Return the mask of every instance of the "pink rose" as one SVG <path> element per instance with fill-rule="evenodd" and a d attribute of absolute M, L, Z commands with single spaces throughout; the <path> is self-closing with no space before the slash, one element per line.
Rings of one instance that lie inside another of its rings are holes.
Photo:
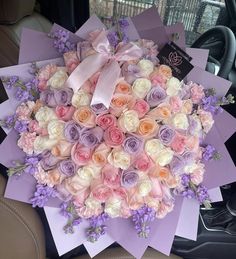
<path fill-rule="evenodd" d="M 119 169 L 114 167 L 109 164 L 108 164 L 104 166 L 102 170 L 102 174 L 103 184 L 111 188 L 115 188 L 113 189 L 120 187 L 120 178 Z"/>
<path fill-rule="evenodd" d="M 111 126 L 115 126 L 117 124 L 117 120 L 115 116 L 111 114 L 100 114 L 102 115 L 97 116 L 96 120 L 96 124 L 101 127 L 101 128 L 105 130 Z"/>
<path fill-rule="evenodd" d="M 34 142 L 36 138 L 36 132 L 31 133 L 29 132 L 23 132 L 21 135 L 19 140 L 18 141 L 17 145 L 27 154 L 32 154 L 34 150 Z"/>
<path fill-rule="evenodd" d="M 211 113 L 203 110 L 198 110 L 199 117 L 203 127 L 203 129 L 205 133 L 208 133 L 212 127 L 214 123 L 214 121 Z"/>
<path fill-rule="evenodd" d="M 97 72 L 93 75 L 90 77 L 89 81 L 91 84 L 90 92 L 93 93 L 95 89 L 97 83 L 100 75 L 102 73 L 99 71 Z"/>
<path fill-rule="evenodd" d="M 87 196 L 83 194 L 87 192 L 89 186 L 87 182 L 83 181 L 83 179 L 78 176 L 80 175 L 77 174 L 72 177 L 68 178 L 66 178 L 63 182 L 64 186 L 67 191 L 74 196 L 78 196 L 77 199 L 80 195 L 80 200 L 76 200 L 78 201 L 78 203 L 82 202 L 84 196 Z"/>
<path fill-rule="evenodd" d="M 144 117 L 149 110 L 150 110 L 150 106 L 149 105 L 145 100 L 141 99 L 137 99 L 133 106 L 129 108 L 133 110 L 134 110 L 138 113 L 138 117 L 140 118 Z"/>
<path fill-rule="evenodd" d="M 57 106 L 55 110 L 56 116 L 57 114 L 58 119 L 65 121 L 67 121 L 71 120 L 75 111 L 75 107 L 73 106 Z"/>
<path fill-rule="evenodd" d="M 90 189 L 88 188 L 84 188 L 79 194 L 74 196 L 73 199 L 74 204 L 79 207 L 83 206 L 83 205 L 85 201 L 88 197 L 90 193 Z"/>
<path fill-rule="evenodd" d="M 165 85 L 167 80 L 166 79 L 166 78 L 159 74 L 154 72 L 154 73 L 151 74 L 150 78 L 152 85 L 158 85 L 165 89 L 166 88 Z"/>
<path fill-rule="evenodd" d="M 169 102 L 172 112 L 177 113 L 177 112 L 181 111 L 182 105 L 182 101 L 179 96 L 171 96 L 169 100 Z"/>
<path fill-rule="evenodd" d="M 184 152 L 186 145 L 187 141 L 186 137 L 180 134 L 175 134 L 174 138 L 173 139 L 171 144 L 171 148 L 176 152 L 180 154 Z"/>
<path fill-rule="evenodd" d="M 197 168 L 190 174 L 190 178 L 193 183 L 193 184 L 198 185 L 203 181 L 204 174 L 205 170 L 204 168 L 204 164 L 201 164 L 199 163 Z"/>
<path fill-rule="evenodd" d="M 144 153 L 141 154 L 135 157 L 134 163 L 134 167 L 140 171 L 145 171 L 143 172 L 150 170 L 154 165 L 153 161 Z"/>
<path fill-rule="evenodd" d="M 41 128 L 39 125 L 38 121 L 34 120 L 31 120 L 28 125 L 28 128 L 29 132 L 36 132 L 36 134 L 43 136 L 49 135 L 48 134 L 47 129 Z"/>
<path fill-rule="evenodd" d="M 99 184 L 93 184 L 93 186 L 91 188 L 91 192 L 93 197 L 97 200 L 101 202 L 106 202 L 107 199 L 112 196 L 112 189 L 108 186 L 105 185 L 101 183 L 97 183 Z"/>
<path fill-rule="evenodd" d="M 123 142 L 125 138 L 124 134 L 118 127 L 114 126 L 110 126 L 109 128 L 105 130 L 104 135 L 103 137 L 106 144 L 111 147 L 115 147 L 120 146 Z"/>
<path fill-rule="evenodd" d="M 152 189 L 150 193 L 150 195 L 158 200 L 162 200 L 163 196 L 163 194 L 161 184 L 158 179 L 158 178 L 151 177 L 150 180 L 151 178 L 152 184 Z"/>
<path fill-rule="evenodd" d="M 63 56 L 65 64 L 66 67 L 69 73 L 69 74 L 73 72 L 73 71 L 79 64 L 80 63 L 78 58 L 77 55 L 76 51 L 71 51 L 64 53 Z"/>
<path fill-rule="evenodd" d="M 191 100 L 192 98 L 193 103 L 198 104 L 202 99 L 205 95 L 203 86 L 193 83 L 191 86 L 192 86 L 190 90 L 191 96 Z"/>
<path fill-rule="evenodd" d="M 92 150 L 90 148 L 83 146 L 78 143 L 76 143 L 72 148 L 71 153 L 71 157 L 72 159 L 77 165 L 82 166 L 88 164 L 88 163 L 91 159 L 92 155 Z"/>
<path fill-rule="evenodd" d="M 96 208 L 89 208 L 85 206 L 84 206 L 80 208 L 79 208 L 76 210 L 78 215 L 79 216 L 83 218 L 89 218 L 93 216 L 97 216 L 101 214 L 103 212 L 103 208 L 102 207 Z"/>
<path fill-rule="evenodd" d="M 38 81 L 38 86 L 39 90 L 41 90 L 42 91 L 47 89 L 47 82 L 52 75 L 57 71 L 57 66 L 53 64 L 48 64 L 50 65 L 47 65 L 43 67 L 39 70 L 39 72 L 37 76 L 39 83 Z"/>
<path fill-rule="evenodd" d="M 16 111 L 16 115 L 19 120 L 30 120 L 30 117 L 32 113 L 32 109 L 25 103 L 23 103 L 17 107 Z"/>

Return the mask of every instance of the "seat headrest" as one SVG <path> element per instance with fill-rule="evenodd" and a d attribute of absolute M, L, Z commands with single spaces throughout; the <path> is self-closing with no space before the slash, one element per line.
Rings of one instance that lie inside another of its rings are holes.
<path fill-rule="evenodd" d="M 28 15 L 32 14 L 34 7 L 35 4 L 35 0 L 0 0 L 0 24 L 13 24 L 17 22 L 24 17 Z"/>

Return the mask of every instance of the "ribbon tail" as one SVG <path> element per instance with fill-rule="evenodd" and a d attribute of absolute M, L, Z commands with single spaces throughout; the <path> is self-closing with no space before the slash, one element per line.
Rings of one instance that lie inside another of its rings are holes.
<path fill-rule="evenodd" d="M 66 87 L 72 88 L 74 92 L 77 92 L 86 81 L 95 73 L 104 66 L 104 65 L 107 61 L 107 58 L 102 55 L 98 53 L 97 54 L 91 55 L 82 61 L 70 75 L 65 84 Z"/>
<path fill-rule="evenodd" d="M 117 61 L 113 60 L 108 63 L 103 69 L 98 80 L 93 96 L 91 103 L 91 105 L 99 104 L 101 103 L 107 108 L 109 108 L 112 97 L 117 83 L 120 76 L 121 69 Z"/>

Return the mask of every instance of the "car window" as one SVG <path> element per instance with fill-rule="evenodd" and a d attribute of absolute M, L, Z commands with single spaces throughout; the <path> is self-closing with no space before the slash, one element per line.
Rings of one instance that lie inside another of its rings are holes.
<path fill-rule="evenodd" d="M 177 22 L 182 22 L 184 25 L 186 33 L 186 41 L 187 45 L 191 45 L 198 36 L 210 28 L 211 28 L 218 24 L 225 24 L 227 19 L 224 0 L 90 0 L 90 14 L 96 13 L 109 28 L 112 24 L 114 17 L 120 17 L 133 16 L 138 14 L 154 5 L 157 6 L 159 12 L 165 25 L 171 25 Z"/>

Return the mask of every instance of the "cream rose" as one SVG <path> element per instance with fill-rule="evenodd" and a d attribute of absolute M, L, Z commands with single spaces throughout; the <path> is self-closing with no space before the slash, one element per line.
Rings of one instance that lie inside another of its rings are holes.
<path fill-rule="evenodd" d="M 45 150 L 51 150 L 58 142 L 58 140 L 56 139 L 49 139 L 49 137 L 47 136 L 37 136 L 34 142 L 34 150 L 36 153 L 40 153 L 44 151 Z"/>
<path fill-rule="evenodd" d="M 81 90 L 77 91 L 79 92 L 74 93 L 73 97 L 72 98 L 72 105 L 77 108 L 80 106 L 86 106 L 90 104 L 92 96 L 88 93 L 81 89 Z"/>
<path fill-rule="evenodd" d="M 191 118 L 194 122 L 194 127 L 190 133 L 191 133 L 191 135 L 199 136 L 200 132 L 201 134 L 202 128 L 201 122 L 199 118 L 196 114 L 195 114 L 191 116 Z"/>
<path fill-rule="evenodd" d="M 47 85 L 48 86 L 52 87 L 50 88 L 58 89 L 62 88 L 64 85 L 64 84 L 68 78 L 68 76 L 65 70 L 63 69 L 58 70 L 55 74 L 54 72 L 54 75 L 48 80 Z"/>
<path fill-rule="evenodd" d="M 139 78 L 135 80 L 132 86 L 132 90 L 134 94 L 138 97 L 142 99 L 144 99 L 147 94 L 151 88 L 151 81 L 145 78 Z"/>
<path fill-rule="evenodd" d="M 145 145 L 145 151 L 149 156 L 155 160 L 156 160 L 156 158 L 158 154 L 162 149 L 163 151 L 164 146 L 163 145 L 160 141 L 161 140 L 155 139 L 150 139 L 152 140 L 148 140 Z"/>
<path fill-rule="evenodd" d="M 85 205 L 87 208 L 96 210 L 101 208 L 101 202 L 91 197 L 88 197 L 85 201 Z"/>
<path fill-rule="evenodd" d="M 139 195 L 143 197 L 148 195 L 152 189 L 152 183 L 150 179 L 146 179 L 142 181 L 141 181 L 138 186 L 138 191 Z"/>
<path fill-rule="evenodd" d="M 198 164 L 194 163 L 192 163 L 187 165 L 186 165 L 183 170 L 184 170 L 185 173 L 189 173 L 189 174 L 196 170 L 198 168 Z"/>
<path fill-rule="evenodd" d="M 192 100 L 190 99 L 186 100 L 184 100 L 182 104 L 181 112 L 185 113 L 186 114 L 190 114 L 192 113 L 193 105 Z"/>
<path fill-rule="evenodd" d="M 99 176 L 101 172 L 101 168 L 99 167 L 98 167 L 91 165 L 86 165 L 88 166 L 83 166 L 83 167 L 78 169 L 77 173 L 82 179 L 86 179 L 91 180 L 98 177 Z"/>
<path fill-rule="evenodd" d="M 156 157 L 156 162 L 161 166 L 163 166 L 168 165 L 171 161 L 173 157 L 174 153 L 170 148 L 165 148 L 161 150 L 158 154 L 157 159 Z"/>
<path fill-rule="evenodd" d="M 108 156 L 108 162 L 112 165 L 117 168 L 126 169 L 130 166 L 131 160 L 131 159 L 130 155 L 122 150 L 118 150 L 114 149 L 113 150 Z"/>
<path fill-rule="evenodd" d="M 168 96 L 173 96 L 177 95 L 179 91 L 181 88 L 181 83 L 177 78 L 173 77 L 169 79 L 166 84 L 167 89 L 166 92 Z"/>
<path fill-rule="evenodd" d="M 44 106 L 39 109 L 35 115 L 35 117 L 39 124 L 39 127 L 41 127 L 45 128 L 47 126 L 48 122 L 52 120 L 57 119 L 57 117 L 54 111 L 52 110 L 54 109 L 49 108 L 46 106 Z"/>
<path fill-rule="evenodd" d="M 140 68 L 142 76 L 147 77 L 152 73 L 154 69 L 154 65 L 153 64 L 150 60 L 144 59 L 143 59 L 139 61 L 138 65 Z"/>
<path fill-rule="evenodd" d="M 187 130 L 189 126 L 188 118 L 187 118 L 186 114 L 182 113 L 179 113 L 175 115 L 172 120 L 174 127 L 178 129 Z"/>
<path fill-rule="evenodd" d="M 109 216 L 113 218 L 118 217 L 121 215 L 121 200 L 119 198 L 113 197 L 111 198 L 109 198 L 105 204 L 105 208 L 104 210 Z"/>
<path fill-rule="evenodd" d="M 124 112 L 120 117 L 118 121 L 119 125 L 124 132 L 135 132 L 137 129 L 139 125 L 139 120 L 138 113 L 136 111 L 132 110 L 127 110 L 129 111 Z"/>
<path fill-rule="evenodd" d="M 64 127 L 65 123 L 64 121 L 56 120 L 51 120 L 48 124 L 47 128 L 49 136 L 49 139 L 57 139 L 59 140 L 63 138 L 64 134 Z"/>

